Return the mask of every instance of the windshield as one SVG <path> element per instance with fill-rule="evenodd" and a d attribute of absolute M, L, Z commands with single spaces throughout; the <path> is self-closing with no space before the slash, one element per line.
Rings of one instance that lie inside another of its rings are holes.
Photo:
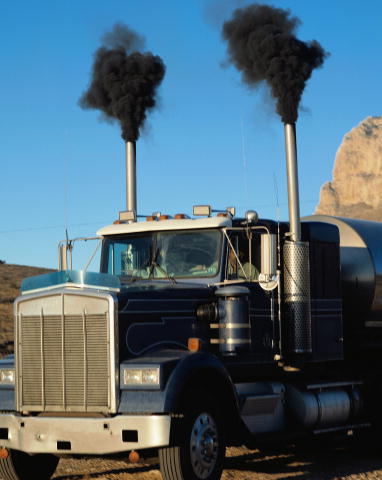
<path fill-rule="evenodd" d="M 217 230 L 193 230 L 191 231 L 174 231 L 142 233 L 129 236 L 122 236 L 111 238 L 106 238 L 104 242 L 102 268 L 103 272 L 120 276 L 122 280 L 160 278 L 175 278 L 212 277 L 217 275 L 220 264 L 221 243 L 222 239 L 221 232 Z"/>

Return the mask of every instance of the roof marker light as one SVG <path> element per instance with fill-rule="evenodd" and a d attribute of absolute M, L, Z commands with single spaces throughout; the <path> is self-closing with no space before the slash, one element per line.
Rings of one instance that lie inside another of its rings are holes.
<path fill-rule="evenodd" d="M 137 217 L 136 212 L 131 210 L 126 210 L 128 211 L 123 211 L 119 212 L 119 221 L 122 222 L 136 222 Z"/>
<path fill-rule="evenodd" d="M 212 209 L 211 206 L 207 205 L 195 205 L 197 206 L 193 206 L 193 215 L 196 216 L 206 216 L 210 217 L 212 212 L 215 213 L 224 213 L 226 216 L 229 215 L 234 218 L 236 211 L 235 207 L 226 207 L 226 209 Z"/>
<path fill-rule="evenodd" d="M 193 207 L 193 215 L 196 216 L 206 216 L 210 217 L 211 215 L 211 206 L 209 205 L 196 205 L 194 206 Z"/>

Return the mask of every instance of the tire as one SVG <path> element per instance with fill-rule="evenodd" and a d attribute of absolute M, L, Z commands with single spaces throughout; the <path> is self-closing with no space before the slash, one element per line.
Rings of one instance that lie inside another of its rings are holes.
<path fill-rule="evenodd" d="M 0 459 L 0 478 L 4 480 L 49 480 L 53 474 L 58 464 L 59 458 L 54 455 L 48 454 L 40 454 L 32 455 L 16 450 L 10 450 L 9 455 L 6 459 Z"/>
<path fill-rule="evenodd" d="M 164 480 L 219 480 L 221 476 L 225 454 L 225 442 L 221 415 L 218 409 L 211 400 L 206 399 L 206 393 L 201 392 L 185 405 L 183 412 L 184 416 L 176 426 L 170 446 L 159 450 L 160 471 Z"/>

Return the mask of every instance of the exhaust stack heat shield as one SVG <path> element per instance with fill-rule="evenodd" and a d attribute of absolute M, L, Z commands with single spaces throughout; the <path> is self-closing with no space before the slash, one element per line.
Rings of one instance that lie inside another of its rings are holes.
<path fill-rule="evenodd" d="M 284 335 L 286 351 L 290 354 L 312 353 L 311 322 L 310 293 L 309 249 L 308 242 L 291 242 L 289 241 L 284 243 L 284 289 L 285 311 Z"/>

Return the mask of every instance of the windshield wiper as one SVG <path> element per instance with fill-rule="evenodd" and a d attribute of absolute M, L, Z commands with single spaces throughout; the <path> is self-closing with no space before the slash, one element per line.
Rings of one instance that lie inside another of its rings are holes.
<path fill-rule="evenodd" d="M 157 263 L 157 259 L 159 254 L 159 248 L 157 248 L 155 252 L 155 255 L 153 255 L 148 266 L 149 268 L 149 272 L 148 279 L 154 278 L 153 277 L 156 268 L 162 273 L 164 274 L 166 278 L 172 282 L 173 284 L 177 283 L 174 277 L 169 274 L 162 266 Z"/>

